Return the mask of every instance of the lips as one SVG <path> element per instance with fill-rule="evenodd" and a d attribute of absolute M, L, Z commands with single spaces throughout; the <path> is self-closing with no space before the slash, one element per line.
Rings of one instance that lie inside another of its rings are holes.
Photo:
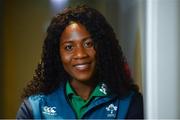
<path fill-rule="evenodd" d="M 81 71 L 88 70 L 90 68 L 90 64 L 92 63 L 80 63 L 82 64 L 77 64 L 72 66 L 77 70 Z"/>

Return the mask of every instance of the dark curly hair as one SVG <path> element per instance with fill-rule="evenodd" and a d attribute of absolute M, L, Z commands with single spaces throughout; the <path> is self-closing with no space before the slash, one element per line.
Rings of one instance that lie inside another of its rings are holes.
<path fill-rule="evenodd" d="M 47 30 L 47 35 L 44 41 L 43 49 L 42 54 L 41 61 L 38 65 L 35 71 L 35 74 L 32 79 L 24 90 L 22 97 L 23 98 L 30 96 L 30 95 L 42 93 L 47 94 L 51 92 L 57 88 L 62 82 L 71 79 L 69 75 L 64 69 L 60 58 L 59 51 L 59 39 L 63 31 L 68 24 L 72 21 L 78 22 L 85 26 L 91 35 L 95 45 L 97 63 L 96 64 L 96 79 L 105 82 L 112 91 L 112 92 L 121 95 L 119 96 L 127 95 L 131 90 L 136 88 L 130 75 L 126 60 L 124 56 L 121 48 L 113 30 L 106 20 L 103 15 L 96 10 L 85 5 L 82 5 L 75 8 L 67 8 L 63 11 L 55 16 L 52 20 Z"/>

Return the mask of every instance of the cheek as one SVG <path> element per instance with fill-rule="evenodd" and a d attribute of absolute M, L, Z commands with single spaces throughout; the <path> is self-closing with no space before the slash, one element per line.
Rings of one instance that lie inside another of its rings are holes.
<path fill-rule="evenodd" d="M 67 55 L 61 54 L 61 59 L 64 70 L 69 74 L 71 68 L 70 67 L 70 57 Z"/>
<path fill-rule="evenodd" d="M 88 51 L 90 56 L 91 56 L 92 59 L 96 60 L 96 52 L 94 48 L 92 48 L 92 49 Z"/>
<path fill-rule="evenodd" d="M 70 55 L 66 54 L 64 51 L 60 50 L 60 58 L 64 67 L 66 67 L 64 66 L 70 62 Z"/>

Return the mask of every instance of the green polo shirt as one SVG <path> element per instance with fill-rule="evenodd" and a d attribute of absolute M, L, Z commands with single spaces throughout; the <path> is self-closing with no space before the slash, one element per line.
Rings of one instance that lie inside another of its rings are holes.
<path fill-rule="evenodd" d="M 71 105 L 76 113 L 78 118 L 81 118 L 85 112 L 88 107 L 88 106 L 92 100 L 97 98 L 107 96 L 108 92 L 107 92 L 106 88 L 103 87 L 104 84 L 98 84 L 91 94 L 89 98 L 87 99 L 89 100 L 85 100 L 81 98 L 81 97 L 77 95 L 72 87 L 69 82 L 69 80 L 66 85 L 66 95 L 67 95 L 69 100 L 71 104 Z"/>

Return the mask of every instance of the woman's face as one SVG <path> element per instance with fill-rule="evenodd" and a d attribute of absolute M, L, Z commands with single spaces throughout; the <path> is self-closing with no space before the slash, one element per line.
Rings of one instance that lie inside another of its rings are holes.
<path fill-rule="evenodd" d="M 67 73 L 76 80 L 84 82 L 90 80 L 94 74 L 96 62 L 96 52 L 94 48 L 94 44 L 90 34 L 82 24 L 78 23 L 73 23 L 69 25 L 68 25 L 63 32 L 60 38 L 60 55 L 63 66 Z"/>

